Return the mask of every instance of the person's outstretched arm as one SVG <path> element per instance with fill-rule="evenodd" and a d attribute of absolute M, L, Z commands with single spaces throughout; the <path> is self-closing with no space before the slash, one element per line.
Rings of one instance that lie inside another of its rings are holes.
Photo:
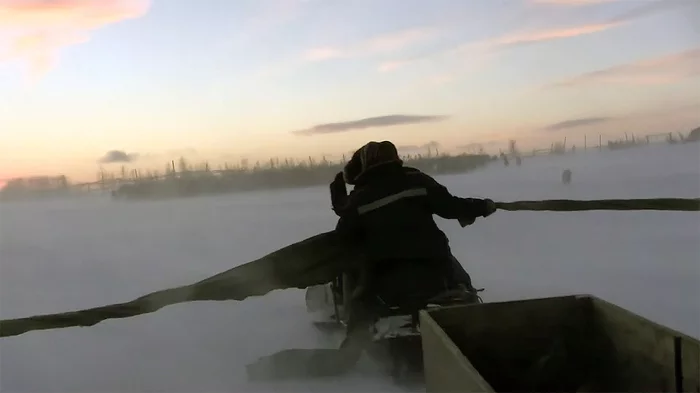
<path fill-rule="evenodd" d="M 495 204 L 491 199 L 467 198 L 463 198 L 452 195 L 446 188 L 431 177 L 425 174 L 421 174 L 424 178 L 426 186 L 428 200 L 433 213 L 445 219 L 459 219 L 460 223 L 465 222 L 471 223 L 478 217 L 486 217 L 494 213 L 496 209 Z"/>

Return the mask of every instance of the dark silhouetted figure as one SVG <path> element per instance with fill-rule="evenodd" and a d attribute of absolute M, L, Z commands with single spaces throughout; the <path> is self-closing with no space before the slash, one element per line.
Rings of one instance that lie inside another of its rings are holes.
<path fill-rule="evenodd" d="M 567 184 L 571 184 L 572 172 L 570 169 L 567 169 L 563 171 L 562 176 L 562 183 Z"/>
<path fill-rule="evenodd" d="M 502 153 L 501 152 L 501 157 L 506 167 L 509 166 L 509 160 L 506 154 Z"/>
<path fill-rule="evenodd" d="M 433 178 L 417 169 L 404 166 L 392 142 L 370 142 L 355 152 L 342 173 L 337 174 L 330 188 L 333 208 L 339 218 L 336 230 L 348 240 L 363 248 L 367 261 L 357 277 L 357 283 L 349 300 L 350 308 L 346 339 L 341 346 L 350 364 L 355 362 L 367 341 L 371 339 L 369 325 L 377 316 L 377 306 L 388 305 L 410 308 L 451 289 L 461 287 L 473 291 L 470 277 L 452 254 L 447 237 L 439 228 L 433 219 L 434 214 L 443 218 L 459 220 L 462 225 L 473 223 L 477 217 L 488 217 L 497 210 L 491 199 L 462 198 L 454 196 Z M 344 183 L 354 185 L 353 191 L 347 196 Z"/>

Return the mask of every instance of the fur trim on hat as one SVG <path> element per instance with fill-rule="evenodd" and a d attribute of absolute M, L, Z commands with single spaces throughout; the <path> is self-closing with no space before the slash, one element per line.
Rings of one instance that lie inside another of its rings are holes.
<path fill-rule="evenodd" d="M 403 161 L 399 158 L 397 150 L 393 143 L 388 141 L 376 142 L 372 141 L 365 145 L 360 151 L 361 172 L 353 179 L 357 182 L 360 178 L 373 169 L 382 166 L 389 164 L 397 164 L 402 165 Z"/>
<path fill-rule="evenodd" d="M 371 141 L 356 151 L 349 162 L 345 166 L 343 170 L 344 180 L 349 184 L 354 185 L 362 175 L 374 168 L 384 165 L 393 163 L 404 164 L 398 155 L 398 152 L 394 144 L 388 141 L 377 142 Z"/>

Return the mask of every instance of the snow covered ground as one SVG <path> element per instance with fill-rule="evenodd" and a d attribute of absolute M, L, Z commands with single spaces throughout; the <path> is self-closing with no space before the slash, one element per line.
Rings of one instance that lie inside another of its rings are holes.
<path fill-rule="evenodd" d="M 72 310 L 128 300 L 154 290 L 196 281 L 263 255 L 278 248 L 334 227 L 335 217 L 331 211 L 326 186 L 310 189 L 158 202 L 118 203 L 102 198 L 0 205 L 0 318 L 9 318 Z M 35 332 L 0 340 L 0 392 L 186 391 L 191 392 L 256 391 L 399 391 L 365 364 L 353 375 L 333 380 L 283 385 L 252 385 L 244 381 L 244 365 L 260 357 L 288 347 L 329 347 L 337 342 L 317 333 L 309 323 L 301 291 L 279 291 L 243 302 L 190 303 L 169 307 L 150 315 L 98 324 L 94 327 Z M 470 271 L 477 286 L 486 287 L 485 301 L 589 292 L 682 331 L 700 338 L 700 213 L 653 212 L 591 212 L 575 213 L 499 212 L 462 230 L 456 222 L 439 221 L 451 240 L 455 254 Z M 559 198 L 591 199 L 601 198 L 700 197 L 700 144 L 679 146 L 653 146 L 621 152 L 581 152 L 573 156 L 525 159 L 522 167 L 504 167 L 500 162 L 473 174 L 440 178 L 456 195 L 493 198 L 500 201 Z M 573 170 L 573 183 L 565 187 L 559 180 L 564 168 Z"/>

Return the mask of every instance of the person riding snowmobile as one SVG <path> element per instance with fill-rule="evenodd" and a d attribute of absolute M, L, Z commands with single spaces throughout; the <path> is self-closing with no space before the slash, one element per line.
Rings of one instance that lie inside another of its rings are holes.
<path fill-rule="evenodd" d="M 469 225 L 478 217 L 487 217 L 496 211 L 493 200 L 455 197 L 432 177 L 414 168 L 404 167 L 394 144 L 388 141 L 370 142 L 355 152 L 342 173 L 337 175 L 331 186 L 333 210 L 340 217 L 335 230 L 363 249 L 367 260 L 360 286 L 352 295 L 347 337 L 341 348 L 350 346 L 361 349 L 352 342 L 360 344 L 368 339 L 368 325 L 376 316 L 376 300 L 389 305 L 406 304 L 407 299 L 428 299 L 456 287 L 461 283 L 471 287 L 471 279 L 452 255 L 447 237 L 438 227 L 433 218 L 434 214 L 446 219 L 456 219 Z M 347 196 L 344 183 L 354 185 L 352 192 Z"/>
<path fill-rule="evenodd" d="M 429 176 L 417 169 L 405 166 L 399 158 L 395 148 L 391 142 L 385 141 L 376 146 L 371 142 L 355 152 L 350 160 L 345 166 L 342 171 L 337 174 L 330 186 L 331 201 L 333 210 L 340 218 L 342 210 L 348 205 L 349 199 L 346 184 L 355 185 L 360 181 L 359 188 L 366 184 L 360 177 L 363 172 L 361 152 L 377 148 L 386 150 L 389 154 L 385 163 L 391 165 L 400 166 L 402 174 L 419 176 L 430 184 L 437 187 L 443 197 L 449 195 L 446 189 Z M 476 298 L 477 289 L 473 287 L 471 278 L 464 268 L 452 254 L 447 245 L 451 267 L 450 275 L 453 279 L 452 283 L 461 286 Z M 469 214 L 458 218 L 462 226 L 471 225 L 475 220 L 476 216 Z M 464 199 L 465 203 L 477 204 L 481 201 L 486 204 L 493 203 L 489 200 Z M 432 232 L 436 231 L 445 236 L 435 225 L 431 219 L 433 225 L 427 228 Z M 491 206 L 477 206 L 476 210 L 483 209 L 496 208 Z M 382 166 L 381 156 L 378 163 L 373 166 Z M 440 209 L 435 214 L 440 215 Z"/>

